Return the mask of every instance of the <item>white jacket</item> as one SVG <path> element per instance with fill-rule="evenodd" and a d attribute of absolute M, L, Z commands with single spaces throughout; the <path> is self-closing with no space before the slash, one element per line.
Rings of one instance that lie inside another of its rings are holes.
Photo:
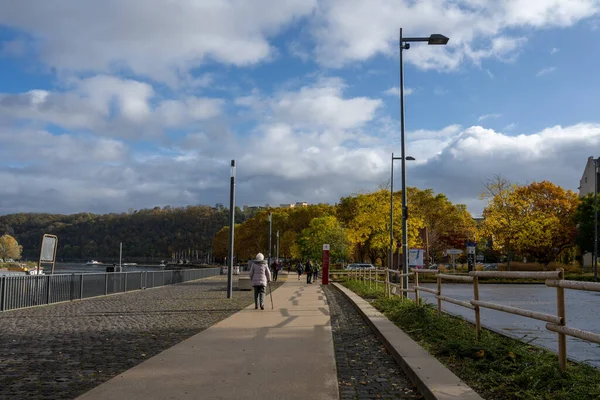
<path fill-rule="evenodd" d="M 267 283 L 271 281 L 271 273 L 268 267 L 268 262 L 265 260 L 261 261 L 255 261 L 253 262 L 249 272 L 249 275 L 252 282 L 252 286 L 267 286 Z"/>

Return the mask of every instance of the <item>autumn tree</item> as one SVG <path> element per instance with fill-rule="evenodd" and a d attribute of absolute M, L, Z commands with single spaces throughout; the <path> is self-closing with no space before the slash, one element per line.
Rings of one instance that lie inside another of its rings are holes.
<path fill-rule="evenodd" d="M 484 211 L 485 220 L 482 225 L 482 231 L 488 236 L 493 237 L 493 244 L 496 249 L 503 249 L 509 255 L 513 253 L 532 258 L 547 265 L 564 251 L 573 247 L 576 234 L 575 215 L 578 203 L 578 197 L 574 192 L 566 190 L 547 181 L 535 182 L 525 186 L 509 185 L 506 180 L 498 179 L 492 184 L 495 194 Z"/>
<path fill-rule="evenodd" d="M 518 186 L 511 183 L 506 179 L 500 175 L 496 175 L 485 183 L 485 192 L 480 193 L 479 198 L 489 201 L 483 212 L 484 221 L 480 227 L 480 236 L 490 238 L 492 238 L 492 243 L 494 250 L 498 251 L 507 256 L 508 266 L 510 271 L 510 263 L 514 247 L 514 241 L 516 236 L 521 230 L 518 214 L 519 207 L 516 203 L 516 198 L 512 195 Z"/>
<path fill-rule="evenodd" d="M 570 190 L 566 190 L 547 181 L 541 181 L 517 188 L 513 194 L 516 199 L 515 203 L 519 206 L 518 218 L 520 222 L 520 229 L 515 238 L 515 248 L 520 254 L 531 257 L 547 265 L 565 250 L 573 247 L 577 231 L 574 218 L 579 200 L 577 195 Z"/>
<path fill-rule="evenodd" d="M 0 237 L 0 259 L 13 259 L 17 260 L 21 258 L 22 246 L 20 246 L 15 238 L 7 234 Z"/>

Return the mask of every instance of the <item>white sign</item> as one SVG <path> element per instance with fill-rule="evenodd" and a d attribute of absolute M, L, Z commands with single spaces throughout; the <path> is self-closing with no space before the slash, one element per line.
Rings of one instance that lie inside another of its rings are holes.
<path fill-rule="evenodd" d="M 409 267 L 419 268 L 423 268 L 424 264 L 424 253 L 423 249 L 410 249 L 409 252 Z"/>
<path fill-rule="evenodd" d="M 447 249 L 446 252 L 447 255 L 458 255 L 463 253 L 463 251 L 459 249 Z"/>
<path fill-rule="evenodd" d="M 57 240 L 57 236 L 45 235 L 44 234 L 42 242 L 42 246 L 40 254 L 40 262 L 54 262 L 55 258 L 55 253 Z"/>
<path fill-rule="evenodd" d="M 329 251 L 330 249 L 330 244 L 323 244 L 323 250 L 325 251 Z"/>
<path fill-rule="evenodd" d="M 474 246 L 467 246 L 467 254 L 476 254 L 476 247 Z"/>

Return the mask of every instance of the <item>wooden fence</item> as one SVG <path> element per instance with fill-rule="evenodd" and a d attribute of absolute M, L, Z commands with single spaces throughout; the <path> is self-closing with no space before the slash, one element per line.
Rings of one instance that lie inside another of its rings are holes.
<path fill-rule="evenodd" d="M 466 275 L 441 273 L 437 270 L 413 269 L 407 275 L 399 271 L 384 269 L 377 270 L 362 270 L 350 271 L 344 275 L 352 279 L 360 280 L 366 284 L 383 285 L 386 295 L 403 295 L 414 292 L 416 304 L 420 304 L 420 291 L 434 294 L 437 301 L 438 316 L 442 311 L 442 302 L 446 302 L 474 310 L 475 316 L 476 339 L 479 340 L 481 331 L 480 308 L 486 308 L 546 322 L 546 329 L 558 333 L 558 350 L 559 366 L 562 372 L 566 370 L 567 360 L 566 335 L 595 343 L 600 344 L 600 334 L 571 327 L 566 325 L 565 299 L 564 290 L 567 289 L 600 292 L 600 283 L 594 282 L 585 282 L 565 280 L 563 268 L 555 271 L 537 272 L 497 271 L 472 271 Z M 547 287 L 556 288 L 556 297 L 557 311 L 556 315 L 489 302 L 481 300 L 479 294 L 479 280 L 489 278 L 544 280 Z M 455 281 L 473 283 L 473 299 L 467 302 L 443 295 L 443 281 Z M 419 275 L 427 274 L 436 276 L 437 285 L 436 289 L 419 286 Z M 401 278 L 407 276 L 415 278 L 413 288 L 403 288 L 402 278 L 399 284 L 391 283 L 389 277 L 393 275 Z"/>

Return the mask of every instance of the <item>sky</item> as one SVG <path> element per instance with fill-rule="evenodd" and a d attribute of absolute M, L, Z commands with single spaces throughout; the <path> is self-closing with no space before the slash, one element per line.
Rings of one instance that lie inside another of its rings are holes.
<path fill-rule="evenodd" d="M 576 192 L 588 157 L 600 155 L 600 112 L 597 99 L 600 86 L 600 0 L 184 0 L 176 1 L 156 0 L 23 0 L 0 2 L 0 212 L 103 213 L 164 206 L 229 204 L 230 162 L 236 160 L 236 206 L 303 202 L 333 204 L 346 196 L 389 187 L 392 154 L 400 156 L 399 28 L 406 37 L 426 37 L 436 32 L 450 38 L 447 47 L 415 43 L 404 51 L 406 154 L 416 159 L 406 162 L 406 185 L 446 194 L 453 203 L 465 204 L 474 216 L 480 215 L 486 203 L 477 198 L 487 181 L 498 174 L 519 185 L 546 180 Z M 394 163 L 394 188 L 401 188 L 401 164 Z"/>

